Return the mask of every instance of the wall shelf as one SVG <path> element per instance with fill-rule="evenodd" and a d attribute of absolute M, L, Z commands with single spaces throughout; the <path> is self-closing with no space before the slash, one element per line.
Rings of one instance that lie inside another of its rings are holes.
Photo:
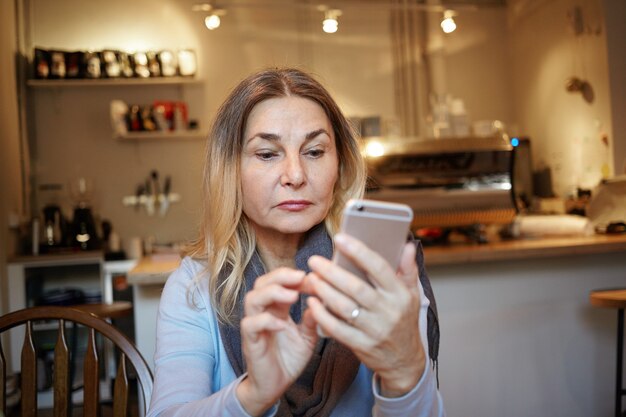
<path fill-rule="evenodd" d="M 118 86 L 171 85 L 192 84 L 201 83 L 202 81 L 196 78 L 190 77 L 154 77 L 150 78 L 112 78 L 90 79 L 32 79 L 27 81 L 28 86 L 34 88 L 52 88 L 75 87 Z"/>
<path fill-rule="evenodd" d="M 170 140 L 174 141 L 179 140 L 199 140 L 206 139 L 207 135 L 207 132 L 198 130 L 189 130 L 187 131 L 156 131 L 152 132 L 148 131 L 134 132 L 130 132 L 125 134 L 115 135 L 114 138 L 120 141 L 127 141 L 131 142 L 161 140 Z"/>

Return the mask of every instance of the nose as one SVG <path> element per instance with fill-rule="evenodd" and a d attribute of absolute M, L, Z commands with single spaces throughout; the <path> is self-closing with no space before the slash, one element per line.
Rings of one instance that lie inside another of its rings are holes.
<path fill-rule="evenodd" d="M 281 185 L 289 187 L 297 188 L 304 184 L 305 180 L 305 173 L 304 168 L 300 159 L 299 155 L 296 155 L 285 158 L 284 163 L 283 172 L 281 178 Z"/>

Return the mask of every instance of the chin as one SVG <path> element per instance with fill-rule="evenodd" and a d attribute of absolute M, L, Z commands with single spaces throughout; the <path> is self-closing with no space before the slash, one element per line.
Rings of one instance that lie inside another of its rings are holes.
<path fill-rule="evenodd" d="M 307 224 L 306 225 L 301 223 L 296 225 L 282 225 L 276 229 L 283 234 L 303 234 L 307 232 L 315 226 L 318 222 L 315 223 Z"/>
<path fill-rule="evenodd" d="M 312 218 L 308 216 L 305 218 L 297 218 L 284 219 L 284 221 L 278 222 L 276 229 L 282 233 L 289 234 L 296 234 L 305 233 L 324 220 L 324 217 L 317 217 Z"/>

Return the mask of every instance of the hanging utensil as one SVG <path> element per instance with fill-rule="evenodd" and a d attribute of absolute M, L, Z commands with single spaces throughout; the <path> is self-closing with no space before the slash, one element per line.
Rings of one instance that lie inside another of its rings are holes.
<path fill-rule="evenodd" d="M 171 176 L 166 176 L 164 183 L 164 185 L 161 204 L 160 209 L 160 214 L 163 218 L 167 212 L 169 208 L 170 200 L 171 180 Z"/>

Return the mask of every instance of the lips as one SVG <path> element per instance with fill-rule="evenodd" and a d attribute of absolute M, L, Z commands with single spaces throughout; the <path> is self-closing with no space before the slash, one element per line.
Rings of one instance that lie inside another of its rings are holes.
<path fill-rule="evenodd" d="M 307 200 L 287 200 L 289 201 L 284 201 L 280 203 L 277 207 L 280 209 L 287 211 L 295 212 L 304 210 L 313 204 Z"/>

